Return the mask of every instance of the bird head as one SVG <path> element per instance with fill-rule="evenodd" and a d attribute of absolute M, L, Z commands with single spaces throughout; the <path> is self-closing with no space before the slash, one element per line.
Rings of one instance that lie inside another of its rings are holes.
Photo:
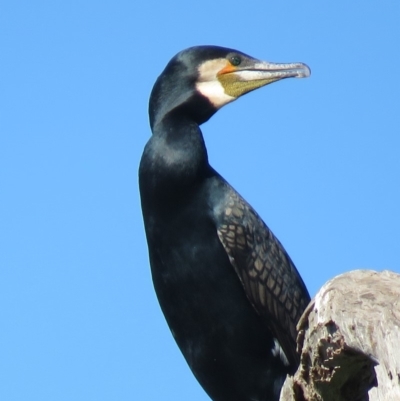
<path fill-rule="evenodd" d="M 310 70 L 308 66 L 302 63 L 273 63 L 259 60 L 236 50 L 214 46 L 196 46 L 184 50 L 173 57 L 157 80 L 151 93 L 149 109 L 150 121 L 152 127 L 159 118 L 173 111 L 183 112 L 199 124 L 205 122 L 220 108 L 226 104 L 251 91 L 279 80 L 292 77 L 301 78 L 310 76 Z"/>

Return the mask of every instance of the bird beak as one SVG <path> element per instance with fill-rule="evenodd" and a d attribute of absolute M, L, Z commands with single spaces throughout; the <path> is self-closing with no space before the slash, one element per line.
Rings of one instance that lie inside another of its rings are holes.
<path fill-rule="evenodd" d="M 310 69 L 306 64 L 300 63 L 273 63 L 251 59 L 237 67 L 222 69 L 218 75 L 218 79 L 224 88 L 226 94 L 235 98 L 256 89 L 282 79 L 294 77 L 297 78 L 304 78 L 309 77 L 311 73 Z"/>

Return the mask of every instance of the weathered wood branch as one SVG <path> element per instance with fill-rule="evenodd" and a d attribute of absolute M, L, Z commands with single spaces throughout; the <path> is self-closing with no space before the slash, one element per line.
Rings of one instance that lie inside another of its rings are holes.
<path fill-rule="evenodd" d="M 378 272 L 365 270 L 357 270 L 338 276 L 324 285 L 309 305 L 299 322 L 298 348 L 301 352 L 301 364 L 294 377 L 288 377 L 283 387 L 280 401 L 400 401 L 400 275 L 389 271 Z"/>

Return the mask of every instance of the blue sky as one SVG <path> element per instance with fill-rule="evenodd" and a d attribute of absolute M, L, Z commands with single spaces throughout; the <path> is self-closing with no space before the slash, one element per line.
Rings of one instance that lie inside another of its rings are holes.
<path fill-rule="evenodd" d="M 398 1 L 333 2 L 263 1 L 244 2 L 130 1 L 17 1 L 3 2 L 0 8 L 0 285 L 0 400 L 14 401 L 203 400 L 208 399 L 191 374 L 177 348 L 163 319 L 152 287 L 138 193 L 137 171 L 141 153 L 150 135 L 147 113 L 148 96 L 155 80 L 170 58 L 181 49 L 198 44 L 214 44 L 235 48 L 262 59 L 279 62 L 303 61 L 312 68 L 310 79 L 282 81 L 250 94 L 221 110 L 202 127 L 212 164 L 256 209 L 287 249 L 302 275 L 312 295 L 331 277 L 356 268 L 389 269 L 399 272 L 400 138 L 399 63 L 400 5 Z"/>

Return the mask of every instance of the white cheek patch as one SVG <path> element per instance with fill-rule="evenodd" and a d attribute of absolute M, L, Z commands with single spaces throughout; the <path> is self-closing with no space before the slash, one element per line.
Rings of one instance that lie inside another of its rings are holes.
<path fill-rule="evenodd" d="M 217 108 L 219 108 L 232 101 L 236 99 L 236 98 L 226 94 L 224 88 L 219 80 L 217 76 L 218 72 L 227 66 L 227 59 L 215 59 L 207 61 L 200 65 L 199 70 L 199 76 L 198 80 L 196 84 L 196 89 L 205 97 Z"/>
<path fill-rule="evenodd" d="M 216 79 L 215 81 L 205 82 L 198 82 L 196 85 L 197 90 L 205 97 L 217 108 L 219 108 L 232 101 L 236 99 L 231 96 L 226 94 L 224 89 L 221 83 Z"/>

